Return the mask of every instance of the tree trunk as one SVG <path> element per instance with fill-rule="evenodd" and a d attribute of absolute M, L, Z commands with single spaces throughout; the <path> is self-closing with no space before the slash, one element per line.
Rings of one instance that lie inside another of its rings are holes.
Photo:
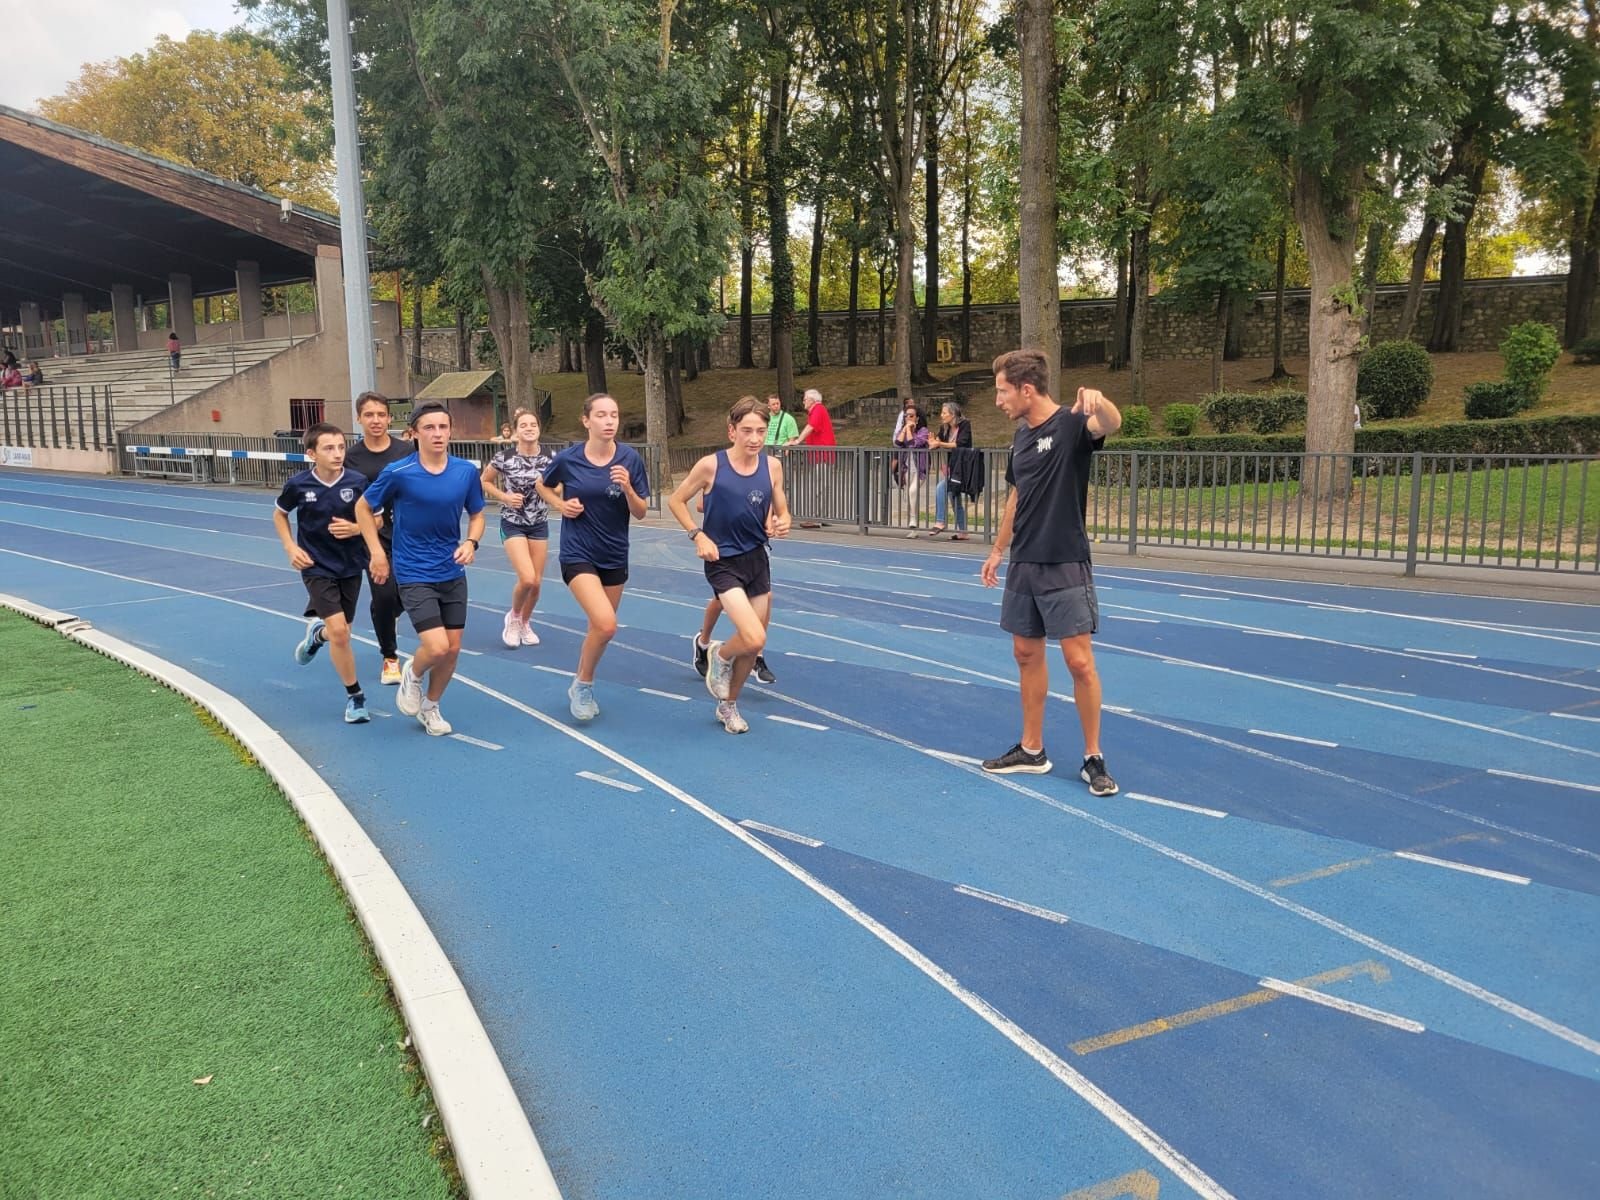
<path fill-rule="evenodd" d="M 882 366 L 887 363 L 886 342 L 886 326 L 887 322 L 886 309 L 887 282 L 885 268 L 887 263 L 879 263 L 879 270 L 877 341 L 877 365 Z"/>
<path fill-rule="evenodd" d="M 1021 74 L 1020 227 L 1019 299 L 1022 347 L 1043 350 L 1050 364 L 1050 394 L 1060 397 L 1060 314 L 1058 268 L 1056 185 L 1058 128 L 1055 12 L 1052 0 L 1021 0 L 1016 9 Z"/>
<path fill-rule="evenodd" d="M 530 329 L 524 280 L 527 273 L 520 265 L 513 268 L 513 283 L 508 286 L 497 284 L 487 267 L 482 269 L 491 332 L 495 341 L 505 385 L 505 396 L 508 408 L 532 407 L 532 383 Z"/>
<path fill-rule="evenodd" d="M 1223 353 L 1225 361 L 1238 361 L 1243 355 L 1243 338 L 1244 316 L 1247 306 L 1253 303 L 1253 294 L 1230 289 L 1224 293 L 1226 304 L 1224 323 L 1224 346 Z"/>
<path fill-rule="evenodd" d="M 1278 242 L 1275 275 L 1275 288 L 1273 330 L 1273 365 L 1271 380 L 1278 381 L 1289 378 L 1283 356 L 1283 343 L 1287 246 L 1287 229 L 1280 231 Z"/>
<path fill-rule="evenodd" d="M 809 265 L 807 330 L 809 346 L 807 354 L 807 364 L 812 367 L 820 366 L 820 282 L 823 248 L 825 193 L 820 183 L 814 197 L 813 223 Z"/>
<path fill-rule="evenodd" d="M 420 376 L 422 372 L 423 314 L 423 294 L 420 282 L 414 284 L 412 320 L 413 332 L 413 343 L 411 359 L 411 368 L 413 376 Z"/>
<path fill-rule="evenodd" d="M 857 344 L 860 270 L 861 259 L 860 230 L 862 218 L 862 205 L 859 195 L 852 197 L 851 256 L 850 260 L 848 310 L 846 325 L 846 366 L 858 366 L 858 348 Z"/>
<path fill-rule="evenodd" d="M 575 369 L 573 357 L 573 342 L 569 333 L 564 330 L 560 334 L 560 359 L 558 369 L 559 373 L 573 373 Z"/>
<path fill-rule="evenodd" d="M 653 326 L 647 333 L 642 349 L 645 387 L 646 439 L 649 444 L 665 448 L 668 439 L 667 354 L 665 338 L 660 329 Z"/>
<path fill-rule="evenodd" d="M 771 68 L 767 106 L 766 193 L 772 292 L 771 327 L 771 364 L 777 373 L 777 391 L 786 403 L 792 402 L 795 387 L 792 336 L 794 317 L 794 291 L 793 268 L 788 242 L 787 154 L 786 141 L 788 54 L 781 54 Z"/>
<path fill-rule="evenodd" d="M 1214 393 L 1222 389 L 1224 363 L 1230 302 L 1225 290 L 1219 293 L 1214 310 L 1212 338 L 1212 350 L 1210 358 L 1210 391 Z"/>
<path fill-rule="evenodd" d="M 591 309 L 586 321 L 583 351 L 583 359 L 589 395 L 608 392 L 606 364 L 606 324 L 603 315 Z"/>
<path fill-rule="evenodd" d="M 1374 221 L 1368 224 L 1361 276 L 1361 327 L 1363 336 L 1370 337 L 1376 301 L 1377 276 L 1381 260 L 1386 230 L 1381 222 Z"/>
<path fill-rule="evenodd" d="M 664 355 L 665 363 L 664 381 L 666 400 L 666 419 L 668 436 L 676 436 L 682 432 L 685 420 L 682 386 L 681 364 L 683 353 L 674 338 L 674 342 Z"/>
<path fill-rule="evenodd" d="M 1394 334 L 1394 339 L 1404 341 L 1411 338 L 1420 309 L 1427 267 L 1437 229 L 1437 219 L 1432 216 L 1426 216 L 1413 251 L 1407 291 L 1399 322 Z"/>
<path fill-rule="evenodd" d="M 740 265 L 739 367 L 743 369 L 753 369 L 753 315 L 751 309 L 753 298 L 753 247 L 748 237 L 741 241 Z"/>
<path fill-rule="evenodd" d="M 1129 363 L 1131 371 L 1131 401 L 1137 404 L 1145 403 L 1144 349 L 1149 302 L 1149 228 L 1146 223 L 1132 231 L 1129 238 L 1129 287 L 1131 295 L 1129 326 Z"/>
<path fill-rule="evenodd" d="M 894 323 L 894 353 L 896 392 L 901 405 L 913 395 L 915 364 L 913 358 L 914 350 L 919 341 L 914 330 L 916 315 L 913 278 L 915 239 L 911 221 L 910 173 L 907 169 L 897 204 L 897 274 L 895 284 Z"/>
<path fill-rule="evenodd" d="M 456 349 L 457 369 L 463 371 L 470 369 L 470 345 L 466 314 L 463 309 L 457 308 L 455 312 L 456 324 Z"/>
<path fill-rule="evenodd" d="M 940 302 L 939 287 L 939 261 L 940 237 L 938 204 L 940 192 L 938 150 L 938 131 L 931 101 L 924 113 L 926 145 L 924 159 L 925 194 L 924 199 L 924 271 L 925 281 L 922 340 L 923 358 L 926 364 L 938 363 L 938 331 Z"/>
<path fill-rule="evenodd" d="M 963 191 L 961 237 L 962 298 L 960 358 L 962 362 L 971 362 L 971 326 L 972 282 L 970 242 L 973 197 L 972 176 L 972 142 L 968 106 L 970 87 L 964 87 L 962 95 L 962 114 L 965 149 L 963 164 Z"/>
<path fill-rule="evenodd" d="M 1455 218 L 1446 220 L 1442 246 L 1440 280 L 1428 350 L 1435 352 L 1455 351 L 1459 342 L 1466 276 L 1468 230 L 1481 192 L 1487 164 L 1475 137 L 1469 137 L 1458 145 L 1455 157 L 1462 162 L 1466 188 L 1463 203 Z"/>
<path fill-rule="evenodd" d="M 1131 325 L 1129 312 L 1131 296 L 1129 277 L 1129 255 L 1126 242 L 1120 241 L 1117 249 L 1115 295 L 1112 316 L 1108 365 L 1111 370 L 1120 370 L 1128 367 Z"/>
<path fill-rule="evenodd" d="M 1600 174 L 1596 175 L 1594 198 L 1586 208 L 1581 204 L 1575 205 L 1569 242 L 1569 267 L 1566 294 L 1563 344 L 1570 348 L 1588 337 L 1593 321 L 1593 313 L 1597 285 L 1600 281 Z"/>
<path fill-rule="evenodd" d="M 1350 199 L 1331 212 L 1316 175 L 1302 168 L 1294 185 L 1294 207 L 1309 261 L 1311 281 L 1306 444 L 1307 458 L 1302 469 L 1301 492 L 1320 500 L 1348 496 L 1352 478 L 1347 466 L 1341 469 L 1337 461 L 1314 456 L 1352 453 L 1354 446 L 1354 411 L 1358 358 L 1361 335 L 1359 318 L 1352 308 L 1357 229 L 1356 200 Z M 1348 195 L 1359 195 L 1360 179 L 1349 180 Z"/>

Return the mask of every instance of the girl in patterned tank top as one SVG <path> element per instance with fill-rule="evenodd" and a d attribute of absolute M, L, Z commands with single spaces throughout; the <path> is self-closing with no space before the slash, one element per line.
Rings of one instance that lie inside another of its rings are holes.
<path fill-rule="evenodd" d="M 514 415 L 514 442 L 498 450 L 481 474 L 484 493 L 501 504 L 501 537 L 507 556 L 517 576 L 501 636 L 504 646 L 538 645 L 540 640 L 531 626 L 531 615 L 539 597 L 548 548 L 547 506 L 535 487 L 553 457 L 542 447 L 539 418 L 533 411 L 518 409 Z"/>

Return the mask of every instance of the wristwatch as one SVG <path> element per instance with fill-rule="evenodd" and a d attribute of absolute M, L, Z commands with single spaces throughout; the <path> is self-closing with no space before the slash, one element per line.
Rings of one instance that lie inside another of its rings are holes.
<path fill-rule="evenodd" d="M 692 541 L 697 536 L 703 532 L 703 528 L 697 527 L 689 531 L 687 535 Z"/>
<path fill-rule="evenodd" d="M 463 540 L 472 543 L 475 553 L 480 547 L 479 539 L 469 537 Z"/>

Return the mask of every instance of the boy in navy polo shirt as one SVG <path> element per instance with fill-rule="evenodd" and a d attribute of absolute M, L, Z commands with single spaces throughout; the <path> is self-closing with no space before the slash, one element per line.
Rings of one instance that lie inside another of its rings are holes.
<path fill-rule="evenodd" d="M 410 423 L 418 453 L 385 468 L 358 501 L 356 517 L 370 550 L 373 580 L 381 584 L 391 572 L 388 556 L 378 542 L 374 513 L 392 501 L 394 516 L 392 569 L 403 606 L 419 638 L 419 649 L 403 669 L 395 704 L 400 711 L 415 718 L 431 736 L 449 735 L 453 728 L 440 712 L 439 702 L 456 668 L 469 604 L 465 568 L 473 562 L 484 528 L 484 496 L 477 466 L 448 452 L 452 418 L 442 405 L 427 402 L 413 410 Z M 461 512 L 470 514 L 466 538 L 461 537 Z"/>
<path fill-rule="evenodd" d="M 290 564 L 301 571 L 308 596 L 307 616 L 312 618 L 293 655 L 299 664 L 308 665 L 324 644 L 329 645 L 331 661 L 348 695 L 343 720 L 352 724 L 368 723 L 369 716 L 358 680 L 349 628 L 358 600 L 362 574 L 368 563 L 368 548 L 361 537 L 332 533 L 329 523 L 337 518 L 354 523 L 356 502 L 367 485 L 366 477 L 345 468 L 345 434 L 333 424 L 317 423 L 307 430 L 303 442 L 314 466 L 289 478 L 276 502 L 273 521 Z M 296 529 L 291 533 L 289 514 L 296 514 Z"/>

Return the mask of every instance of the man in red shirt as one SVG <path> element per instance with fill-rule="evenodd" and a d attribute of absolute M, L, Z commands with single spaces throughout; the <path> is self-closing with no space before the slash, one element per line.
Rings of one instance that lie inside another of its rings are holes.
<path fill-rule="evenodd" d="M 807 444 L 815 446 L 831 446 L 836 444 L 831 418 L 821 402 L 821 393 L 813 388 L 805 391 L 803 399 L 807 420 L 795 438 L 789 440 L 789 444 Z"/>

